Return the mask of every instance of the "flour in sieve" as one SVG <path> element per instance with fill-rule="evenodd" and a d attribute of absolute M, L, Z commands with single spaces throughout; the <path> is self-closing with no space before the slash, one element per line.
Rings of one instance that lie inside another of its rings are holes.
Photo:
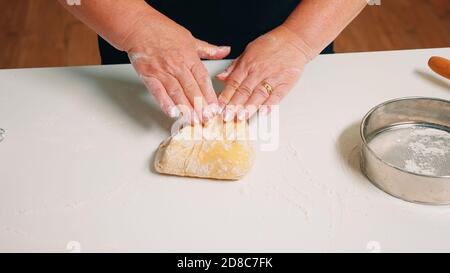
<path fill-rule="evenodd" d="M 426 175 L 441 176 L 445 176 L 450 175 L 450 133 L 441 129 L 419 126 L 409 127 L 398 127 L 391 130 L 387 130 L 379 134 L 369 142 L 369 146 L 380 158 L 386 162 L 410 172 Z"/>

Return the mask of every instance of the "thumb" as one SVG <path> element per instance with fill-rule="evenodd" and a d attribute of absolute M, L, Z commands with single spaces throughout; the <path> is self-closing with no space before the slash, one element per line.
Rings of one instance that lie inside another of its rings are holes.
<path fill-rule="evenodd" d="M 195 42 L 198 55 L 201 59 L 206 59 L 213 60 L 222 59 L 226 57 L 230 53 L 231 49 L 229 46 L 220 46 L 212 45 L 204 41 L 197 39 L 196 38 Z"/>

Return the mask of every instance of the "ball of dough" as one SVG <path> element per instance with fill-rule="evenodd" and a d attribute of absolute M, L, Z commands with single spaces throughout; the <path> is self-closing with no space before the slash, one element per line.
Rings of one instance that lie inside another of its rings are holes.
<path fill-rule="evenodd" d="M 170 137 L 162 143 L 160 145 L 156 155 L 154 164 L 156 170 L 160 173 L 172 175 L 193 177 L 208 178 L 224 180 L 238 180 L 248 173 L 253 163 L 255 154 L 253 142 L 249 139 L 248 126 L 247 122 L 232 122 L 224 123 L 220 117 L 216 117 L 205 126 L 187 126 L 182 129 L 175 135 Z"/>

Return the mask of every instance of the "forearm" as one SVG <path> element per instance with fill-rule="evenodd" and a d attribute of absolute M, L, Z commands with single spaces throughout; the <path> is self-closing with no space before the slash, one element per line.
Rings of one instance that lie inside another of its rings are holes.
<path fill-rule="evenodd" d="M 298 46 L 302 48 L 306 53 L 308 58 L 311 59 L 321 52 L 324 48 L 336 38 L 339 34 L 362 10 L 367 4 L 367 0 L 303 0 L 288 18 L 283 25 L 293 32 L 299 37 Z"/>
<path fill-rule="evenodd" d="M 82 0 L 80 5 L 68 5 L 66 0 L 58 0 L 66 9 L 88 26 L 118 49 L 122 50 L 126 50 L 124 43 L 127 38 L 130 34 L 141 17 L 145 15 L 151 15 L 160 16 L 161 14 L 151 7 L 143 0 Z"/>

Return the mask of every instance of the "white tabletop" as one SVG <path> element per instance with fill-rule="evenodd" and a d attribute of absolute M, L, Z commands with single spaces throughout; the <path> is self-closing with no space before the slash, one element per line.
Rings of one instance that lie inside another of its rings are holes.
<path fill-rule="evenodd" d="M 320 56 L 308 66 L 300 82 L 281 104 L 280 145 L 275 151 L 258 151 L 253 170 L 239 182 L 221 182 L 157 175 L 150 167 L 153 154 L 160 142 L 169 135 L 171 120 L 163 116 L 129 65 L 31 69 L 0 70 L 0 128 L 6 129 L 6 137 L 0 144 L 0 251 L 46 251 L 67 252 L 71 249 L 84 251 L 221 252 L 385 251 L 450 251 L 450 207 L 436 207 L 413 204 L 398 200 L 380 191 L 361 174 L 358 165 L 359 123 L 364 114 L 375 105 L 389 99 L 406 96 L 427 96 L 450 99 L 450 85 L 448 81 L 433 74 L 427 67 L 427 59 L 434 54 L 450 58 L 450 48 L 439 49 L 347 54 Z M 213 74 L 226 66 L 227 61 L 212 61 L 205 63 Z"/>

